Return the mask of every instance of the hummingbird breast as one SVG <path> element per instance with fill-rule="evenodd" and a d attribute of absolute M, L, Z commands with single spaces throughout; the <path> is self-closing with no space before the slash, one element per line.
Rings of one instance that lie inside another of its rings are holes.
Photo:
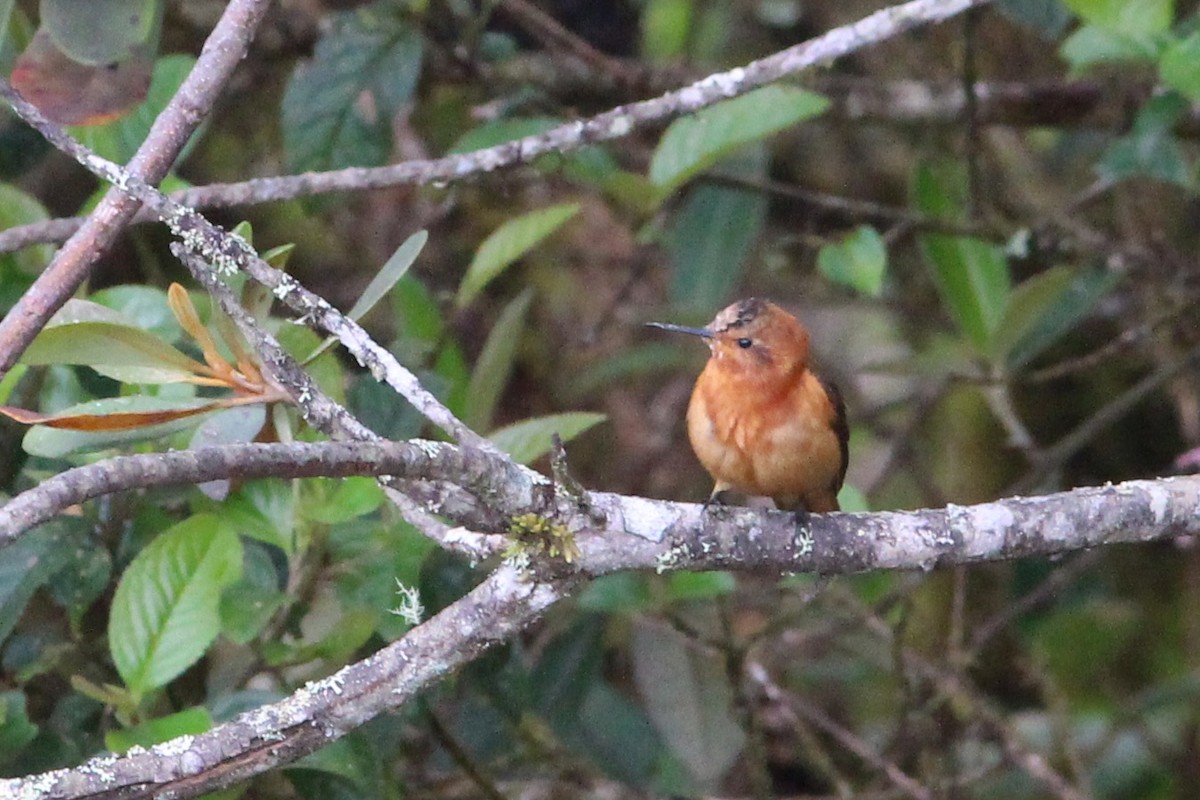
<path fill-rule="evenodd" d="M 723 380 L 718 370 L 702 372 L 692 396 L 687 416 L 689 437 L 697 456 L 717 484 L 748 494 L 772 497 L 780 508 L 793 509 L 801 506 L 814 512 L 837 510 L 836 496 L 845 470 L 844 422 L 839 401 L 811 371 L 805 368 L 778 385 Z"/>

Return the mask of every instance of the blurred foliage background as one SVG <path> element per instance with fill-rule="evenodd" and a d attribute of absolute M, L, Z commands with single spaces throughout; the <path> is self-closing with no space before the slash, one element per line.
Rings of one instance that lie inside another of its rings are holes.
<path fill-rule="evenodd" d="M 1197 156 L 1200 32 L 1194 3 L 1171 0 L 1010 0 L 862 50 L 824 69 L 614 142 L 445 185 L 364 191 L 206 212 L 243 232 L 308 287 L 347 310 L 367 291 L 363 323 L 468 423 L 537 465 L 553 429 L 568 437 L 572 469 L 589 489 L 700 501 L 711 487 L 686 443 L 682 416 L 705 349 L 643 329 L 649 319 L 699 325 L 739 296 L 771 297 L 810 326 L 819 364 L 846 393 L 852 432 L 846 510 L 932 507 L 1191 470 L 1200 436 Z M 412 706 L 230 796 L 328 798 L 577 796 L 1159 798 L 1200 796 L 1200 551 L 1183 541 L 952 570 L 842 578 L 619 574 L 595 581 L 530 635 L 492 653 Z M 253 483 L 115 495 L 42 527 L 0 552 L 0 772 L 18 776 L 204 729 L 375 650 L 410 626 L 395 589 L 417 586 L 427 615 L 461 595 L 479 576 L 405 525 L 369 480 Z M 225 95 L 164 186 L 174 188 L 467 152 L 535 133 L 763 56 L 878 10 L 880 3 L 789 0 L 375 0 L 276 4 Z M 11 495 L 68 466 L 121 451 L 309 435 L 278 403 L 222 404 L 220 392 L 180 380 L 191 369 L 148 339 L 198 359 L 206 329 L 231 363 L 240 345 L 202 295 L 167 287 L 187 280 L 159 226 L 141 225 L 124 235 L 72 307 L 0 386 L 0 403 L 52 414 L 162 413 L 135 434 L 2 425 L 4 490 Z M 18 87 L 104 156 L 125 162 L 189 69 L 223 3 L 107 0 L 103 4 L 0 2 L 0 65 Z M 7 113 L 0 121 L 0 227 L 78 214 L 95 201 L 97 183 Z M 321 384 L 382 436 L 430 434 L 414 411 L 332 347 L 310 363 Z M 0 255 L 0 308 L 9 309 L 52 254 L 44 244 Z M 245 296 L 297 356 L 314 353 L 319 336 L 269 315 L 270 297 Z M 184 627 L 154 597 L 185 603 L 193 621 Z"/>

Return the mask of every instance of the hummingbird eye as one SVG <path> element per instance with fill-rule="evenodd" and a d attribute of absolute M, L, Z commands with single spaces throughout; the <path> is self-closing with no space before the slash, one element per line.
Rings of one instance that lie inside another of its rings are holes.
<path fill-rule="evenodd" d="M 741 338 L 737 340 L 737 344 L 741 349 L 747 349 L 751 347 L 753 343 L 750 338 Z"/>

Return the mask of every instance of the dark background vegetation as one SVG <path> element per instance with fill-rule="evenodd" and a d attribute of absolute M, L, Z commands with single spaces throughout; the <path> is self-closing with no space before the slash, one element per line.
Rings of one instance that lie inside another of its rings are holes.
<path fill-rule="evenodd" d="M 555 412 L 594 411 L 606 418 L 569 444 L 572 469 L 586 487 L 658 498 L 702 500 L 711 486 L 687 445 L 682 416 L 704 348 L 644 329 L 649 319 L 699 325 L 739 296 L 771 297 L 810 326 L 819 364 L 846 392 L 852 435 L 848 511 L 941 506 L 1191 470 L 1200 435 L 1196 147 L 1200 49 L 1193 3 L 1012 1 L 866 48 L 797 82 L 829 99 L 828 110 L 731 152 L 708 170 L 660 197 L 646 178 L 665 125 L 587 150 L 445 185 L 407 186 L 208 211 L 227 227 L 248 219 L 259 250 L 294 242 L 287 271 L 340 308 L 349 308 L 382 264 L 414 231 L 429 230 L 428 244 L 399 285 L 363 324 L 480 432 Z M 853 578 L 622 574 L 596 580 L 523 639 L 490 654 L 401 712 L 385 716 L 314 757 L 239 790 L 246 797 L 690 796 L 759 797 L 1167 798 L 1200 796 L 1200 555 L 1191 542 L 1169 542 L 1041 560 Z M 79 510 L 69 555 L 47 561 L 36 578 L 1 553 L 0 765 L 9 776 L 77 763 L 97 750 L 159 740 L 283 694 L 399 636 L 393 581 L 419 586 L 430 614 L 477 580 L 466 563 L 424 544 L 366 487 L 295 488 L 282 481 L 213 501 L 193 489 L 125 494 Z M 658 93 L 777 50 L 877 11 L 879 2 L 653 0 L 329 3 L 307 0 L 272 7 L 246 60 L 175 174 L 194 185 L 428 157 L 485 146 Z M 226 590 L 221 634 L 204 657 L 164 686 L 127 695 L 109 654 L 109 609 L 121 571 L 158 531 L 202 511 L 231 519 L 245 546 L 243 576 Z M 97 183 L 9 115 L 0 124 L 4 228 L 36 220 L 15 193 L 37 202 L 50 217 L 78 215 Z M 153 329 L 167 284 L 187 280 L 159 226 L 134 226 L 97 267 L 81 297 L 132 284 L 156 289 L 125 312 Z M 464 304 L 455 298 L 479 243 L 507 220 L 562 202 L 580 210 Z M 325 356 L 325 384 L 378 433 L 397 439 L 422 433 L 420 417 L 346 358 Z M 131 390 L 83 367 L 34 367 L 6 384 L 0 402 L 48 411 Z M 155 57 L 198 52 L 222 4 L 166 2 Z M 94 454 L 24 455 L 19 425 L 5 421 L 4 489 L 11 494 Z M 8 309 L 48 257 L 43 249 L 0 255 L 0 296 Z M 9 23 L 6 71 L 38 23 L 38 4 L 20 2 Z M 476 369 L 499 325 L 513 352 L 485 377 Z M 155 732 L 148 722 L 201 705 L 208 716 Z"/>

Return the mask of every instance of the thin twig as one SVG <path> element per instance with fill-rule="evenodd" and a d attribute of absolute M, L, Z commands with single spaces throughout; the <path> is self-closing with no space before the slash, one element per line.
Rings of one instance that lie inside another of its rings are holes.
<path fill-rule="evenodd" d="M 796 716 L 801 716 L 834 738 L 838 743 L 868 764 L 884 773 L 891 782 L 905 794 L 915 800 L 932 800 L 932 793 L 904 772 L 898 765 L 882 756 L 875 748 L 827 715 L 816 706 L 798 695 L 786 692 L 775 683 L 762 665 L 751 661 L 747 666 L 747 673 L 750 679 L 757 684 L 767 700 Z"/>

